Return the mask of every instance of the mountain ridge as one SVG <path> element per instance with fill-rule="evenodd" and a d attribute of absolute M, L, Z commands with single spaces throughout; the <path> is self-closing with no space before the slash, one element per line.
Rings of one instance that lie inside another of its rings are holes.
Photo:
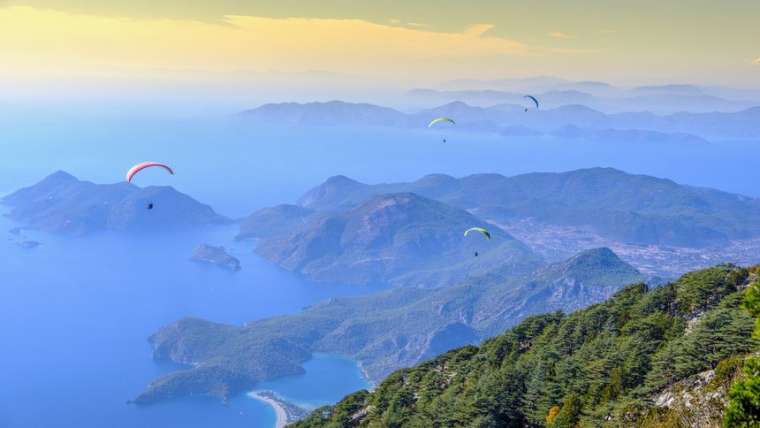
<path fill-rule="evenodd" d="M 151 186 L 140 188 L 130 183 L 100 184 L 80 180 L 62 170 L 49 175 L 36 184 L 20 189 L 4 197 L 0 202 L 11 207 L 9 217 L 30 227 L 49 232 L 73 235 L 83 235 L 104 231 L 135 232 L 168 230 L 229 223 L 228 219 L 218 214 L 211 208 L 168 186 Z M 155 208 L 147 209 L 151 203 Z"/>
<path fill-rule="evenodd" d="M 523 126 L 545 134 L 549 134 L 570 125 L 589 131 L 615 130 L 619 131 L 634 130 L 658 132 L 662 142 L 668 142 L 670 136 L 682 139 L 684 135 L 703 139 L 760 139 L 760 127 L 756 126 L 760 118 L 760 106 L 751 106 L 728 112 L 686 112 L 682 111 L 660 115 L 645 111 L 635 112 L 604 113 L 574 101 L 550 108 L 526 112 L 520 107 L 522 103 L 511 104 L 497 103 L 488 107 L 473 106 L 461 101 L 456 100 L 445 104 L 413 113 L 406 113 L 390 108 L 364 103 L 351 103 L 339 101 L 304 103 L 280 103 L 266 104 L 243 112 L 238 115 L 241 119 L 257 122 L 310 126 L 375 126 L 408 129 L 425 129 L 432 118 L 440 116 L 453 116 L 458 123 L 452 131 L 465 131 L 499 133 L 511 127 Z"/>
<path fill-rule="evenodd" d="M 164 327 L 150 337 L 155 358 L 191 365 L 188 369 L 172 373 L 157 380 L 136 399 L 138 403 L 149 404 L 166 398 L 191 394 L 219 395 L 218 390 L 235 393 L 238 380 L 247 380 L 246 388 L 264 378 L 294 373 L 311 352 L 329 352 L 352 356 L 358 360 L 372 380 L 380 380 L 393 369 L 411 365 L 454 347 L 475 343 L 514 324 L 524 317 L 547 310 L 569 310 L 604 299 L 624 285 L 642 279 L 642 275 L 605 248 L 585 252 L 553 268 L 538 271 L 534 274 L 506 280 L 490 277 L 471 278 L 458 286 L 430 290 L 422 288 L 399 288 L 361 297 L 329 299 L 306 308 L 299 314 L 253 321 L 242 327 L 223 325 L 196 319 L 184 319 Z M 292 346 L 289 358 L 276 358 L 269 352 L 277 346 Z M 576 298 L 574 302 L 564 298 L 571 294 Z"/>
<path fill-rule="evenodd" d="M 724 243 L 728 240 L 760 235 L 760 200 L 716 190 L 679 184 L 671 180 L 638 174 L 629 174 L 613 168 L 589 168 L 557 173 L 529 173 L 509 177 L 498 174 L 477 174 L 456 178 L 440 174 L 426 176 L 412 182 L 364 184 L 343 176 L 332 177 L 305 193 L 298 202 L 303 209 L 319 212 L 342 212 L 353 208 L 378 194 L 409 192 L 466 210 L 487 221 L 498 224 L 509 221 L 528 218 L 551 224 L 579 227 L 590 227 L 603 236 L 620 241 L 644 245 L 657 244 L 699 248 Z M 248 233 L 257 227 L 253 222 L 247 225 Z"/>

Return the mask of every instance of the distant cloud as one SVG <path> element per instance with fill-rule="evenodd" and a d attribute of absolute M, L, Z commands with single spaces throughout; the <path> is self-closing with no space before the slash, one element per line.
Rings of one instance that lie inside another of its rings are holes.
<path fill-rule="evenodd" d="M 427 24 L 415 22 L 403 22 L 403 21 L 399 19 L 393 18 L 394 19 L 389 19 L 388 22 L 393 26 L 404 26 L 414 28 L 425 28 L 429 27 Z M 1 3 L 4 0 L 0 0 Z"/>
<path fill-rule="evenodd" d="M 550 37 L 557 39 L 571 39 L 575 38 L 574 36 L 569 34 L 558 31 L 554 31 L 547 34 Z"/>
<path fill-rule="evenodd" d="M 477 37 L 485 35 L 489 31 L 495 27 L 491 24 L 475 24 L 466 29 L 464 33 L 469 36 Z"/>
<path fill-rule="evenodd" d="M 603 52 L 604 51 L 600 49 L 582 48 L 550 48 L 546 51 L 553 53 L 569 55 L 596 54 Z"/>

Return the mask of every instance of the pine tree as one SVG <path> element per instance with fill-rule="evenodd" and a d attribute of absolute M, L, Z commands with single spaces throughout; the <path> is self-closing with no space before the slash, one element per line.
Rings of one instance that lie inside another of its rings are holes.
<path fill-rule="evenodd" d="M 551 425 L 547 425 L 551 428 L 571 428 L 575 427 L 579 420 L 581 412 L 582 402 L 575 394 L 570 394 L 564 399 L 562 407 Z"/>
<path fill-rule="evenodd" d="M 727 407 L 724 422 L 724 427 L 760 427 L 760 357 L 751 357 L 744 364 L 744 377 L 733 385 L 729 393 L 729 403 Z M 752 316 L 756 318 L 755 324 L 754 337 L 760 340 L 760 281 L 755 280 L 745 292 L 744 307 Z"/>

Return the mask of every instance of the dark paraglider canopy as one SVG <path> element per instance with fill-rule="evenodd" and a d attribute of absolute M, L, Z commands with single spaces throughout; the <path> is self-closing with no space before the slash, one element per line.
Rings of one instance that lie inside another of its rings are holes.
<path fill-rule="evenodd" d="M 535 106 L 536 110 L 540 109 L 539 108 L 539 101 L 534 96 L 530 95 L 526 95 L 523 97 L 531 101 Z M 529 108 L 526 106 L 524 110 L 526 112 L 528 112 Z"/>

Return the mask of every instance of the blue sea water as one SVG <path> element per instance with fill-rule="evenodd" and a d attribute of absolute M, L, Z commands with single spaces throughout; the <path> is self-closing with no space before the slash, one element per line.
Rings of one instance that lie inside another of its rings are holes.
<path fill-rule="evenodd" d="M 125 404 L 142 391 L 149 381 L 176 367 L 152 361 L 147 336 L 162 325 L 188 315 L 236 324 L 270 315 L 295 312 L 304 306 L 332 295 L 357 293 L 353 289 L 309 284 L 264 262 L 251 253 L 250 245 L 230 242 L 234 229 L 222 228 L 190 234 L 136 239 L 112 235 L 67 239 L 25 231 L 22 238 L 4 233 L 13 226 L 7 219 L 0 219 L 0 333 L 3 349 L 0 358 L 0 427 L 16 428 L 37 427 L 269 427 L 274 424 L 274 411 L 263 403 L 245 396 L 236 397 L 227 406 L 210 399 L 179 400 L 148 407 L 139 407 Z M 199 242 L 223 243 L 242 261 L 243 271 L 234 274 L 187 261 L 191 250 Z M 326 384 L 327 389 L 313 389 L 310 398 L 325 402 L 353 391 L 362 381 L 355 364 L 336 356 L 338 364 L 330 364 L 330 357 L 320 357 L 334 376 L 344 382 Z M 300 377 L 308 383 L 325 376 L 322 365 L 306 365 L 306 373 Z M 36 249 L 23 249 L 16 244 L 21 239 L 34 239 L 43 243 Z M 267 387 L 278 392 L 278 380 Z"/>
<path fill-rule="evenodd" d="M 341 356 L 319 353 L 315 353 L 312 358 L 303 365 L 307 375 L 288 376 L 271 381 L 262 382 L 256 386 L 255 390 L 270 390 L 276 392 L 279 397 L 307 409 L 313 409 L 320 406 L 337 402 L 346 395 L 346 390 L 353 392 L 363 389 L 367 389 L 372 386 L 365 378 L 354 360 Z"/>

